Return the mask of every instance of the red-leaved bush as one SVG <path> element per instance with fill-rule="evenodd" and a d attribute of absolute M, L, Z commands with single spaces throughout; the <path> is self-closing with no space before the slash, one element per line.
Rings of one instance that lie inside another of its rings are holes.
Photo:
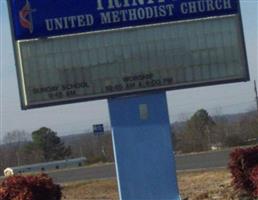
<path fill-rule="evenodd" d="M 230 157 L 229 168 L 233 177 L 233 179 L 232 183 L 237 192 L 241 195 L 246 195 L 250 197 L 250 198 L 254 198 L 258 197 L 258 146 L 254 146 L 256 147 L 246 148 L 238 148 L 231 152 Z"/>
<path fill-rule="evenodd" d="M 0 188 L 0 200 L 61 200 L 62 193 L 61 192 L 61 187 L 58 185 L 53 183 L 52 179 L 45 174 L 40 174 L 42 175 L 32 176 L 33 175 L 27 176 L 12 176 L 8 177 L 1 183 Z"/>

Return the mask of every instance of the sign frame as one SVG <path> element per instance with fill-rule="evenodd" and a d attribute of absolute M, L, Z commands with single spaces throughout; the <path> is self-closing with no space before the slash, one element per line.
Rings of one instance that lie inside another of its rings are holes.
<path fill-rule="evenodd" d="M 10 23 L 15 58 L 16 70 L 20 96 L 20 102 L 22 110 L 37 108 L 52 106 L 68 104 L 88 101 L 106 99 L 123 96 L 137 95 L 143 93 L 148 93 L 162 91 L 167 91 L 200 87 L 210 86 L 240 82 L 246 82 L 250 80 L 246 47 L 244 34 L 242 17 L 241 13 L 240 2 L 241 1 L 237 0 L 238 8 L 238 13 L 234 15 L 238 18 L 239 27 L 240 31 L 240 38 L 242 41 L 245 66 L 245 73 L 246 77 L 242 78 L 238 78 L 227 80 L 222 79 L 220 80 L 195 83 L 185 84 L 173 86 L 174 85 L 168 86 L 162 86 L 159 88 L 148 88 L 138 89 L 131 91 L 115 92 L 111 94 L 107 94 L 87 96 L 83 96 L 69 99 L 64 99 L 52 100 L 48 102 L 33 103 L 29 105 L 27 99 L 25 84 L 25 79 L 22 66 L 21 59 L 19 40 L 17 41 L 15 40 L 14 29 L 13 25 Z M 99 32 L 114 31 L 118 31 L 122 29 L 135 29 L 143 27 L 142 24 L 141 26 L 129 27 L 100 31 L 96 31 Z M 9 16 L 10 22 L 12 22 L 11 6 L 10 0 L 8 0 L 8 4 Z M 144 25 L 147 26 L 157 26 L 161 24 L 152 24 L 150 25 Z M 179 22 L 177 21 L 168 22 L 164 23 L 165 24 Z M 189 21 L 193 20 L 186 20 L 184 21 L 178 21 L 183 23 Z M 93 34 L 97 32 L 91 32 L 88 34 Z M 201 18 L 193 19 L 194 20 L 198 20 Z M 226 17 L 224 15 L 220 17 Z M 204 17 L 200 19 L 205 19 Z"/>

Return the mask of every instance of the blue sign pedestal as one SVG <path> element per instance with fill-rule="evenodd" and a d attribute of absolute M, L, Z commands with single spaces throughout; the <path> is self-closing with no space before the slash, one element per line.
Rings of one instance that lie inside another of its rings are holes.
<path fill-rule="evenodd" d="M 149 94 L 141 96 L 134 96 L 110 99 L 108 101 L 111 120 L 114 152 L 115 156 L 117 177 L 120 199 L 125 200 L 138 200 L 142 199 L 147 200 L 179 200 L 180 198 L 178 190 L 174 157 L 171 139 L 171 133 L 165 92 L 160 93 Z"/>

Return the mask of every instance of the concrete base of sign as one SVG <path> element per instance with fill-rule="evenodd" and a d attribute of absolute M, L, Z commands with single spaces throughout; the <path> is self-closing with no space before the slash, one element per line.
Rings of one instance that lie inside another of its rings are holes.
<path fill-rule="evenodd" d="M 165 92 L 161 93 L 149 94 L 141 96 L 134 96 L 110 99 L 108 101 L 112 127 L 114 153 L 115 155 L 117 176 L 120 199 L 125 200 L 138 200 L 142 199 L 155 200 L 179 200 L 180 198 L 178 190 L 174 157 L 170 134 L 171 132 L 168 114 L 166 96 Z"/>

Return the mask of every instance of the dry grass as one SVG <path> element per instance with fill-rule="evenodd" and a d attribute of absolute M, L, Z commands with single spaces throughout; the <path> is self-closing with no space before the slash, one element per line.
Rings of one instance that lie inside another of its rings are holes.
<path fill-rule="evenodd" d="M 182 199 L 188 198 L 188 200 L 238 200 L 234 195 L 233 189 L 230 185 L 231 180 L 229 172 L 225 170 L 218 170 L 216 171 L 190 172 L 183 172 L 178 174 L 178 180 L 179 184 L 180 192 Z M 111 179 L 107 180 L 97 180 L 71 184 L 64 186 L 64 199 L 69 200 L 105 200 L 118 199 L 117 184 L 115 179 Z"/>
<path fill-rule="evenodd" d="M 65 185 L 63 190 L 64 200 L 113 200 L 118 199 L 117 186 L 116 180 L 114 179 L 109 179 L 107 180 L 96 180 L 78 183 Z"/>
<path fill-rule="evenodd" d="M 188 197 L 188 200 L 236 200 L 237 198 L 235 195 L 231 186 L 231 177 L 229 172 L 225 170 L 218 170 L 216 171 L 211 171 L 193 172 L 179 173 L 178 175 L 178 179 L 180 192 L 182 199 Z"/>

